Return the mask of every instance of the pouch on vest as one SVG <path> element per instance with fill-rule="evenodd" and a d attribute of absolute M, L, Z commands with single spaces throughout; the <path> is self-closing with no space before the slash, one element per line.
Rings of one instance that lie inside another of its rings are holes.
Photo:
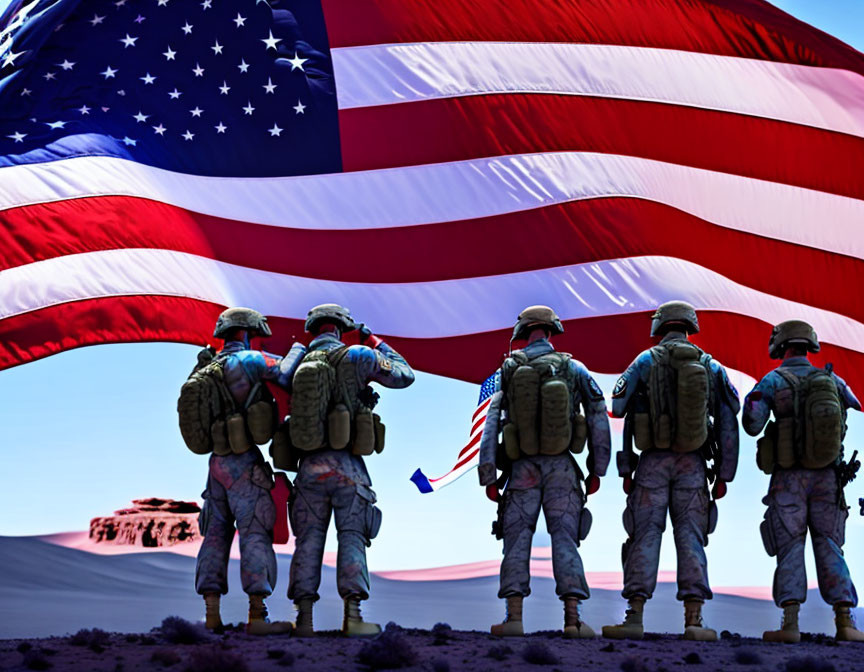
<path fill-rule="evenodd" d="M 257 444 L 262 445 L 270 441 L 273 437 L 276 425 L 276 408 L 274 404 L 267 401 L 261 400 L 250 405 L 246 412 L 248 428 L 253 440 Z"/>
<path fill-rule="evenodd" d="M 508 460 L 513 461 L 517 460 L 520 456 L 520 447 L 518 430 L 513 422 L 505 424 L 502 431 L 502 436 L 505 453 Z"/>
<path fill-rule="evenodd" d="M 540 387 L 540 421 L 539 425 L 540 447 L 540 453 L 548 455 L 556 455 L 568 450 L 572 437 L 572 427 L 570 415 L 570 400 L 571 394 L 566 383 L 562 380 L 555 379 L 544 382 Z"/>
<path fill-rule="evenodd" d="M 291 422 L 289 428 L 292 445 L 303 451 L 313 451 L 324 446 L 328 410 L 335 382 L 335 372 L 330 363 L 327 352 L 316 350 L 306 355 L 295 373 L 292 384 L 293 389 Z"/>
<path fill-rule="evenodd" d="M 225 422 L 221 420 L 216 420 L 211 425 L 211 435 L 213 451 L 217 456 L 225 456 L 232 452 L 228 441 Z"/>
<path fill-rule="evenodd" d="M 330 447 L 337 450 L 343 449 L 347 446 L 351 439 L 351 419 L 350 412 L 345 404 L 339 403 L 328 413 L 328 437 Z"/>
<path fill-rule="evenodd" d="M 243 415 L 239 413 L 233 413 L 226 418 L 225 425 L 229 444 L 232 452 L 236 454 L 243 454 L 253 447 L 247 432 L 247 426 L 246 421 Z"/>
<path fill-rule="evenodd" d="M 817 369 L 809 374 L 805 380 L 806 388 L 806 397 L 803 410 L 804 422 L 804 448 L 801 458 L 802 467 L 812 469 L 819 469 L 834 463 L 840 455 L 844 430 L 843 408 L 834 380 L 829 373 L 821 369 Z"/>
<path fill-rule="evenodd" d="M 777 421 L 776 464 L 780 467 L 785 469 L 793 467 L 796 463 L 795 436 L 795 418 L 791 417 L 781 417 Z"/>
<path fill-rule="evenodd" d="M 757 450 L 756 454 L 757 466 L 766 474 L 772 474 L 776 463 L 777 427 L 775 422 L 771 420 L 768 424 L 762 437 L 757 440 Z"/>
<path fill-rule="evenodd" d="M 652 436 L 652 431 L 650 415 L 648 412 L 634 412 L 633 433 L 633 437 L 636 448 L 642 452 L 650 451 L 653 447 Z"/>
<path fill-rule="evenodd" d="M 537 423 L 540 392 L 540 374 L 536 369 L 528 365 L 523 365 L 518 367 L 513 374 L 511 382 L 512 390 L 510 396 L 512 400 L 510 407 L 512 418 L 518 431 L 519 445 L 522 452 L 529 456 L 538 454 L 540 449 L 537 434 Z"/>
<path fill-rule="evenodd" d="M 373 413 L 373 418 L 375 438 L 375 453 L 381 453 L 385 446 L 385 440 L 386 428 L 379 415 Z"/>
<path fill-rule="evenodd" d="M 275 467 L 280 470 L 296 472 L 299 466 L 298 461 L 298 451 L 294 450 L 290 439 L 289 424 L 290 420 L 285 422 L 278 428 L 274 434 L 270 449 L 270 453 Z"/>
<path fill-rule="evenodd" d="M 578 454 L 582 452 L 586 444 L 588 431 L 587 421 L 584 415 L 578 413 L 573 417 L 572 435 L 572 439 L 569 446 L 569 450 L 574 454 Z"/>
<path fill-rule="evenodd" d="M 371 411 L 362 408 L 356 413 L 354 422 L 355 428 L 355 435 L 352 447 L 352 452 L 354 455 L 367 456 L 373 454 L 375 447 L 375 440 L 374 421 Z"/>

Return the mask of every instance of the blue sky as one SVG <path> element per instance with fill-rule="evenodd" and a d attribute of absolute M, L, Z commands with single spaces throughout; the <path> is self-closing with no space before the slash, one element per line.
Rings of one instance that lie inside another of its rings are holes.
<path fill-rule="evenodd" d="M 3 404 L 1 424 L 4 456 L 0 477 L 0 535 L 20 535 L 86 529 L 90 518 L 125 506 L 132 498 L 154 496 L 197 500 L 206 482 L 207 461 L 184 448 L 177 427 L 175 404 L 178 391 L 195 357 L 196 347 L 170 344 L 137 344 L 83 348 L 0 373 Z M 369 553 L 372 569 L 416 568 L 497 558 L 501 547 L 489 533 L 495 507 L 485 499 L 473 472 L 440 493 L 421 496 L 408 478 L 417 466 L 433 477 L 447 471 L 467 435 L 468 420 L 476 402 L 477 386 L 419 373 L 416 384 L 406 391 L 382 391 L 381 412 L 388 427 L 388 446 L 384 453 L 367 461 L 385 515 L 382 531 Z M 712 579 L 716 585 L 770 585 L 773 561 L 763 553 L 758 531 L 768 479 L 755 468 L 753 440 L 742 440 L 741 468 L 727 498 L 721 502 L 719 527 L 708 548 Z M 582 548 L 587 571 L 619 570 L 624 498 L 617 476 L 611 473 L 589 505 L 595 517 L 594 530 Z M 788 0 L 774 4 L 864 50 L 864 0 Z M 858 567 L 864 554 L 864 522 L 853 508 L 846 550 Z M 864 438 L 864 418 L 856 413 L 850 420 L 852 449 Z M 664 542 L 662 568 L 675 568 L 670 534 Z M 864 493 L 858 481 L 848 492 L 851 502 Z M 599 382 L 608 392 L 615 376 L 603 376 Z"/>

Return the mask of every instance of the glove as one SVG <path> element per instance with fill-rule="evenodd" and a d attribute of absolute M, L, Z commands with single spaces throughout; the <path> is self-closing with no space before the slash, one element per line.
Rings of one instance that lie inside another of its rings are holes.
<path fill-rule="evenodd" d="M 493 502 L 498 502 L 500 497 L 498 489 L 495 484 L 492 484 L 485 487 L 486 495 L 489 500 Z"/>
<path fill-rule="evenodd" d="M 626 476 L 623 480 L 622 486 L 625 493 L 628 495 L 632 492 L 632 477 Z"/>
<path fill-rule="evenodd" d="M 383 341 L 378 337 L 374 335 L 366 325 L 361 323 L 357 327 L 359 342 L 373 348 L 377 348 Z"/>
<path fill-rule="evenodd" d="M 727 487 L 726 482 L 718 478 L 715 482 L 712 491 L 712 495 L 715 500 L 723 498 L 727 492 Z"/>
<path fill-rule="evenodd" d="M 589 496 L 595 493 L 599 490 L 601 482 L 599 477 L 596 474 L 590 473 L 589 474 L 585 484 L 586 490 L 586 496 Z"/>

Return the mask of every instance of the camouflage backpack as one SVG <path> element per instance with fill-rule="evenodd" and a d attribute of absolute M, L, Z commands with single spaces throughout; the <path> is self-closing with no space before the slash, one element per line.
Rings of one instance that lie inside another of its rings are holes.
<path fill-rule="evenodd" d="M 215 422 L 223 418 L 236 407 L 224 381 L 224 357 L 217 357 L 209 363 L 193 371 L 181 388 L 177 404 L 180 431 L 187 446 L 194 454 L 206 454 L 214 450 L 214 440 L 211 430 Z"/>
<path fill-rule="evenodd" d="M 709 414 L 713 393 L 709 363 L 710 357 L 689 341 L 673 341 L 653 347 L 651 352 L 653 360 L 648 381 L 648 395 L 652 448 L 685 453 L 699 450 L 708 439 Z"/>
<path fill-rule="evenodd" d="M 384 438 L 384 426 L 377 415 L 371 412 L 371 406 L 363 401 L 373 394 L 370 390 L 359 390 L 354 363 L 347 357 L 348 345 L 328 351 L 317 350 L 307 354 L 296 371 L 293 381 L 292 412 L 289 423 L 289 435 L 292 446 L 304 451 L 312 451 L 325 447 L 340 450 L 350 447 L 354 454 L 366 455 L 383 450 Z"/>
<path fill-rule="evenodd" d="M 531 359 L 522 351 L 516 351 L 507 359 L 502 367 L 502 388 L 506 396 L 508 412 L 510 421 L 504 428 L 505 451 L 510 459 L 516 459 L 521 455 L 557 455 L 569 449 L 578 453 L 583 449 L 587 433 L 587 426 L 583 415 L 574 412 L 573 397 L 576 383 L 569 354 L 552 352 Z"/>
<path fill-rule="evenodd" d="M 819 469 L 834 463 L 841 454 L 843 436 L 845 428 L 842 402 L 834 380 L 830 373 L 823 369 L 816 369 L 802 378 L 780 368 L 776 371 L 789 383 L 793 393 L 793 423 L 794 431 L 791 437 L 795 457 L 802 467 L 810 469 Z"/>

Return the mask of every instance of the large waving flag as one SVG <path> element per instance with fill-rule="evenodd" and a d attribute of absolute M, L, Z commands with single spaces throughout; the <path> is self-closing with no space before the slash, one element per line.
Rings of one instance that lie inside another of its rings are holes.
<path fill-rule="evenodd" d="M 684 298 L 701 310 L 700 344 L 729 366 L 759 376 L 767 367 L 769 325 L 791 317 L 812 321 L 824 343 L 822 355 L 859 390 L 864 389 L 864 178 L 864 54 L 758 0 L 309 0 L 269 4 L 250 0 L 13 0 L 0 19 L 0 367 L 9 367 L 73 347 L 108 342 L 155 340 L 203 343 L 218 313 L 226 305 L 251 305 L 271 316 L 274 349 L 287 347 L 311 304 L 341 301 L 422 369 L 479 383 L 496 367 L 517 313 L 528 304 L 549 303 L 564 318 L 566 331 L 557 344 L 600 372 L 619 372 L 647 342 L 649 312 L 662 301 Z"/>

